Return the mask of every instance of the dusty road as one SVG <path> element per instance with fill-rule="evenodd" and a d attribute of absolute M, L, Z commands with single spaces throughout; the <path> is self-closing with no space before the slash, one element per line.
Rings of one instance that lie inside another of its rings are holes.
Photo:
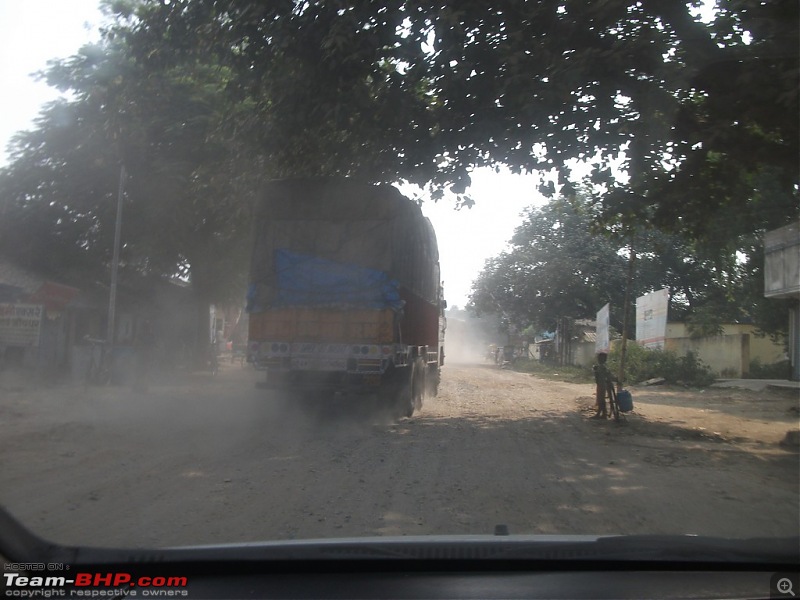
<path fill-rule="evenodd" d="M 797 398 L 780 394 L 717 390 L 690 392 L 665 389 L 634 390 L 636 412 L 623 424 L 590 420 L 592 386 L 549 382 L 495 367 L 451 365 L 445 368 L 440 396 L 428 400 L 420 415 L 394 424 L 375 415 L 334 406 L 296 407 L 253 387 L 259 374 L 228 365 L 215 379 L 205 373 L 152 383 L 147 395 L 117 388 L 46 387 L 0 378 L 0 502 L 40 534 L 64 543 L 103 545 L 173 545 L 277 539 L 376 535 L 492 533 L 495 524 L 507 524 L 511 533 L 592 534 L 691 533 L 735 537 L 796 535 L 800 529 L 800 463 L 797 452 L 777 445 L 787 430 L 798 426 Z"/>

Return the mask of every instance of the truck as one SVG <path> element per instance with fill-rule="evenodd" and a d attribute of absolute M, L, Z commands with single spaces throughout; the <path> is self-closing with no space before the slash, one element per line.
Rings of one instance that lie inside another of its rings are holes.
<path fill-rule="evenodd" d="M 296 397 L 321 394 L 376 397 L 398 416 L 410 416 L 421 408 L 426 395 L 437 395 L 444 358 L 445 306 L 435 230 L 416 203 L 391 186 L 367 184 L 344 178 L 278 180 L 267 183 L 256 201 L 253 213 L 253 245 L 247 297 L 249 320 L 247 360 L 266 374 L 260 386 Z"/>

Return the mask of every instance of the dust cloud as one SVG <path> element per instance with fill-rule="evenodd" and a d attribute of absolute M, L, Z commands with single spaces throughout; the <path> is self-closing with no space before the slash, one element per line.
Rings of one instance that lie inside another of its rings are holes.
<path fill-rule="evenodd" d="M 446 364 L 472 364 L 485 362 L 489 344 L 504 345 L 506 337 L 499 333 L 496 320 L 491 318 L 482 318 L 476 317 L 462 310 L 463 311 L 447 311 L 447 327 L 445 337 L 445 350 Z"/>
<path fill-rule="evenodd" d="M 23 436 L 28 432 L 48 430 L 60 435 L 69 432 L 80 432 L 87 447 L 108 448 L 120 443 L 148 454 L 153 451 L 166 457 L 193 453 L 198 457 L 236 455 L 244 445 L 257 450 L 275 445 L 298 444 L 304 440 L 349 438 L 392 425 L 397 420 L 387 399 L 375 396 L 293 395 L 259 388 L 257 384 L 264 380 L 264 374 L 247 365 L 223 363 L 217 375 L 202 371 L 151 371 L 144 382 L 128 377 L 126 385 L 42 384 L 24 373 L 5 370 L 0 377 L 0 389 L 5 397 L 0 412 L 13 415 L 16 428 L 14 433 Z"/>
<path fill-rule="evenodd" d="M 791 397 L 730 390 L 643 389 L 636 391 L 636 410 L 622 423 L 591 420 L 593 385 L 552 382 L 504 369 L 445 366 L 439 396 L 427 400 L 419 416 L 384 424 L 361 402 L 347 405 L 349 398 L 290 398 L 255 387 L 263 374 L 227 363 L 216 377 L 200 372 L 151 377 L 145 394 L 117 386 L 49 386 L 0 379 L 0 454 L 6 458 L 0 474 L 0 502 L 16 517 L 47 539 L 72 545 L 146 547 L 385 535 L 489 534 L 500 521 L 513 532 L 537 534 L 693 534 L 729 537 L 781 536 L 797 529 L 798 456 L 778 445 L 788 428 L 797 425 Z"/>

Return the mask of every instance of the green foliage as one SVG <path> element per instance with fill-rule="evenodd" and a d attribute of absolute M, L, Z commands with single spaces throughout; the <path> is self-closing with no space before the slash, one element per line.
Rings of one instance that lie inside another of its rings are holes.
<path fill-rule="evenodd" d="M 654 378 L 663 378 L 669 383 L 677 383 L 702 387 L 710 385 L 715 379 L 714 375 L 708 367 L 702 363 L 694 353 L 689 352 L 684 356 L 679 356 L 672 351 L 655 350 L 647 349 L 635 343 L 627 343 L 625 366 L 625 381 L 637 383 Z M 619 371 L 619 366 L 621 358 L 621 345 L 617 344 L 613 347 L 608 359 L 609 370 L 616 376 Z"/>
<path fill-rule="evenodd" d="M 691 313 L 687 319 L 687 328 L 691 338 L 696 339 L 705 337 L 721 335 L 724 331 L 724 324 L 726 321 L 724 314 L 719 311 L 717 306 L 712 304 L 700 307 Z"/>
<path fill-rule="evenodd" d="M 511 241 L 511 249 L 488 261 L 474 284 L 469 307 L 477 312 L 500 313 L 514 323 L 528 325 L 533 324 L 540 328 L 551 328 L 559 317 L 593 317 L 597 310 L 608 302 L 621 302 L 624 291 L 626 260 L 618 254 L 616 246 L 606 237 L 592 231 L 593 218 L 586 203 L 571 203 L 561 198 L 555 198 L 542 208 L 530 209 L 524 222 L 516 231 Z"/>
<path fill-rule="evenodd" d="M 756 358 L 750 361 L 748 377 L 755 379 L 789 379 L 791 372 L 791 365 L 789 360 L 786 360 L 771 364 L 766 365 L 762 364 L 760 360 Z"/>
<path fill-rule="evenodd" d="M 249 197 L 260 174 L 240 150 L 240 139 L 228 128 L 241 106 L 230 103 L 222 92 L 228 80 L 225 69 L 195 62 L 154 71 L 141 64 L 121 38 L 108 38 L 100 45 L 83 47 L 73 58 L 53 62 L 46 76 L 51 85 L 73 92 L 74 99 L 49 105 L 41 114 L 37 128 L 16 137 L 11 165 L 0 174 L 0 201 L 5 218 L 0 223 L 0 250 L 28 265 L 64 277 L 76 271 L 98 278 L 110 265 L 120 168 L 123 163 L 127 172 L 123 216 L 121 261 L 125 268 L 144 275 L 187 276 L 200 301 L 222 302 L 243 297 L 247 267 Z"/>
<path fill-rule="evenodd" d="M 616 246 L 597 233 L 597 223 L 623 237 L 652 225 L 681 235 L 674 238 L 648 231 L 638 247 L 638 293 L 666 284 L 674 297 L 672 313 L 694 314 L 698 328 L 714 327 L 714 319 L 770 314 L 759 295 L 758 239 L 765 229 L 782 225 L 798 216 L 798 3 L 794 0 L 720 2 L 712 24 L 693 17 L 696 2 L 548 0 L 487 3 L 482 1 L 296 2 L 111 0 L 105 4 L 115 18 L 102 42 L 52 66 L 47 81 L 75 98 L 47 108 L 33 131 L 19 137 L 11 166 L 0 175 L 0 248 L 57 271 L 77 265 L 92 272 L 107 268 L 119 165 L 130 172 L 125 215 L 123 261 L 144 273 L 188 274 L 199 296 L 211 301 L 240 290 L 247 266 L 248 202 L 262 179 L 290 176 L 345 175 L 375 182 L 409 181 L 427 188 L 435 198 L 450 190 L 464 204 L 471 168 L 505 164 L 513 172 L 558 170 L 564 199 L 530 218 L 514 239 L 514 250 L 489 262 L 475 289 L 474 307 L 503 314 L 507 324 L 550 324 L 555 316 L 591 317 L 605 301 L 619 305 L 624 279 Z M 567 182 L 572 160 L 591 162 L 589 205 L 581 200 L 579 182 Z M 613 167 L 619 160 L 628 178 L 616 179 Z"/>
<path fill-rule="evenodd" d="M 558 169 L 563 184 L 568 178 L 570 159 L 594 163 L 589 179 L 601 193 L 598 202 L 606 222 L 627 228 L 646 221 L 711 243 L 779 225 L 797 214 L 798 115 L 798 3 L 794 0 L 718 2 L 715 21 L 706 24 L 695 16 L 697 2 L 546 0 L 539 2 L 512 0 L 491 5 L 475 0 L 459 2 L 408 0 L 392 2 L 254 2 L 250 0 L 143 2 L 131 26 L 119 28 L 142 59 L 155 66 L 211 58 L 232 71 L 226 90 L 234 99 L 251 98 L 255 103 L 249 130 L 260 154 L 280 174 L 347 174 L 379 181 L 407 180 L 431 188 L 437 196 L 447 189 L 463 195 L 474 166 L 503 163 L 515 172 Z M 627 182 L 616 181 L 611 167 L 623 149 Z"/>
<path fill-rule="evenodd" d="M 612 303 L 612 326 L 622 330 L 621 310 L 628 267 L 623 251 L 610 236 L 597 231 L 597 215 L 588 199 L 578 193 L 569 200 L 558 196 L 542 207 L 530 210 L 510 241 L 510 249 L 489 260 L 473 285 L 470 308 L 480 313 L 497 313 L 521 329 L 552 330 L 560 317 L 592 319 L 606 302 Z M 633 298 L 656 289 L 667 288 L 670 296 L 670 320 L 687 320 L 693 336 L 717 335 L 723 324 L 745 319 L 756 322 L 772 332 L 774 317 L 761 321 L 775 305 L 763 297 L 763 274 L 753 267 L 753 260 L 741 261 L 734 252 L 719 249 L 715 253 L 679 235 L 651 229 L 636 235 L 635 242 L 636 256 Z M 751 247 L 743 246 L 743 255 L 755 252 L 755 261 L 764 257 Z M 635 334 L 630 322 L 629 336 Z"/>

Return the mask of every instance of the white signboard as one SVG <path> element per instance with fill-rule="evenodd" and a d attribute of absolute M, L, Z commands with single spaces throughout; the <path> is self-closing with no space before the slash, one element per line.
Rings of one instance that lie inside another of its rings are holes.
<path fill-rule="evenodd" d="M 597 312 L 596 319 L 596 344 L 595 353 L 608 353 L 610 349 L 609 334 L 610 304 L 607 304 Z"/>
<path fill-rule="evenodd" d="M 44 314 L 43 306 L 30 304 L 0 304 L 0 344 L 7 346 L 38 346 L 42 319 Z"/>
<path fill-rule="evenodd" d="M 669 293 L 667 289 L 662 289 L 637 298 L 636 307 L 636 339 L 639 344 L 647 348 L 656 349 L 663 349 L 665 344 Z"/>

